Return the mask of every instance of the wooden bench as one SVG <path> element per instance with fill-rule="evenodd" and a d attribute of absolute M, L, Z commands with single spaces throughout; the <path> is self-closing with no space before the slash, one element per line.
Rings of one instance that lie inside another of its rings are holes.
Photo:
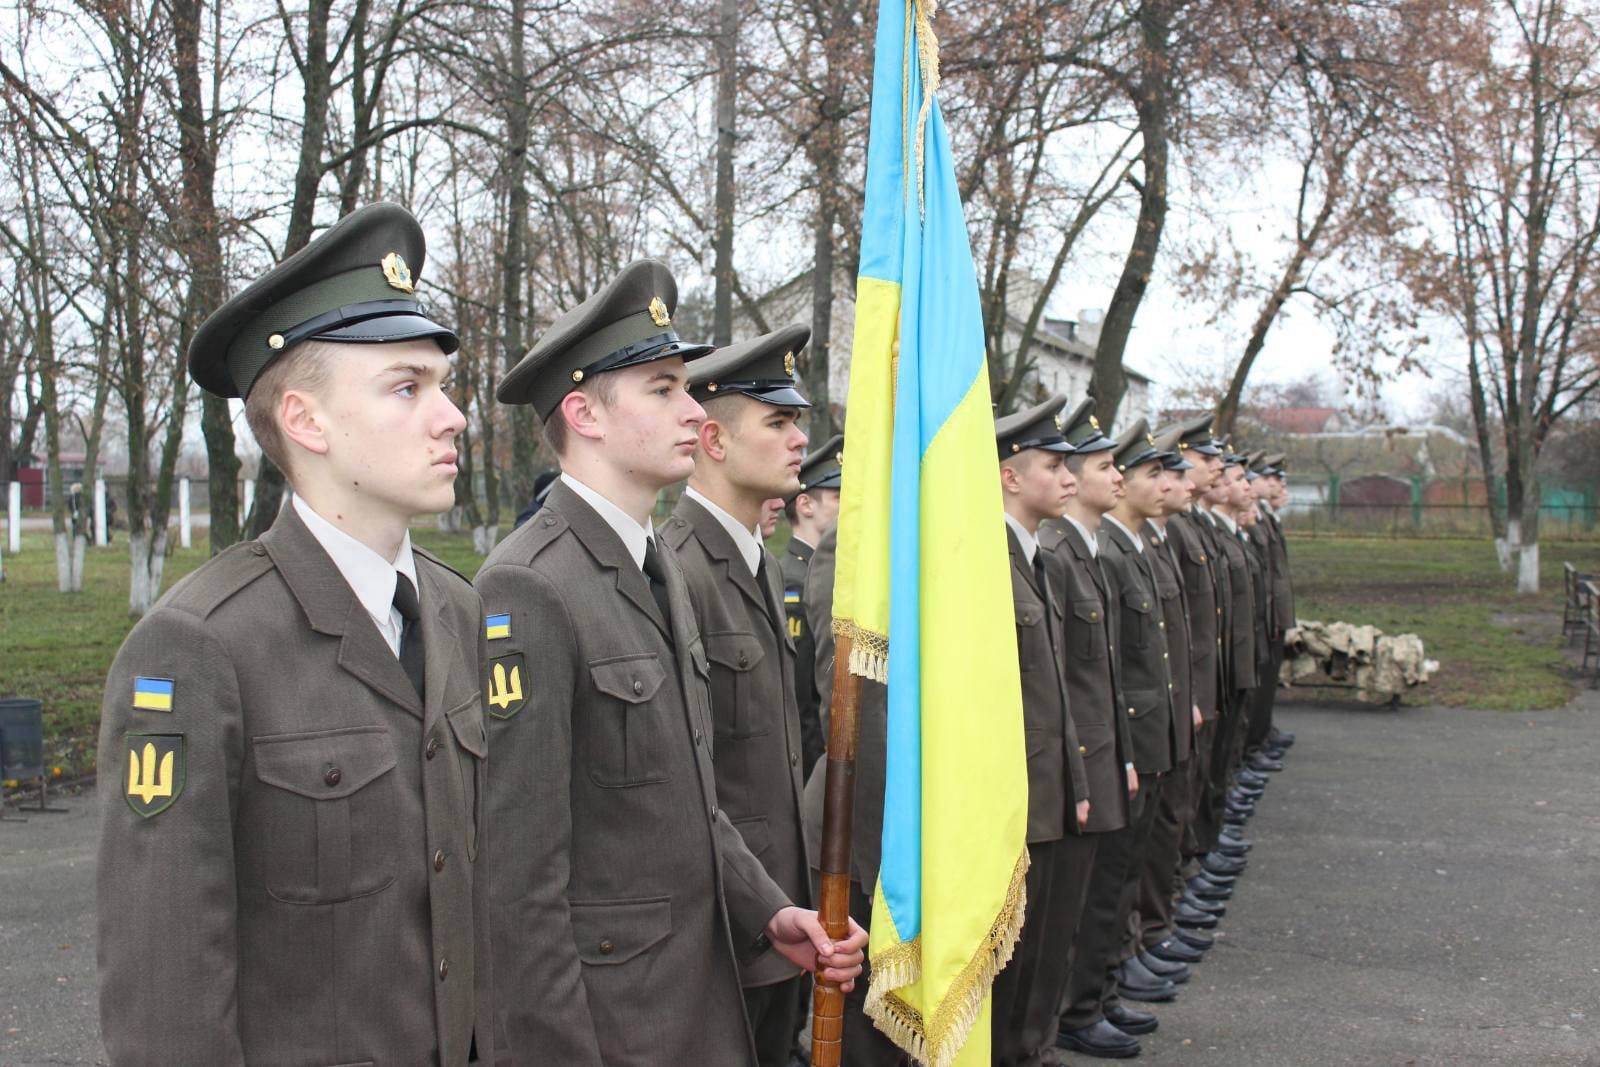
<path fill-rule="evenodd" d="M 1590 688 L 1600 688 L 1600 591 L 1593 580 L 1583 578 L 1579 583 L 1579 593 L 1585 605 L 1581 625 L 1584 638 L 1580 670 L 1590 674 Z"/>
<path fill-rule="evenodd" d="M 1564 602 L 1563 607 L 1562 634 L 1569 644 L 1586 635 L 1595 588 L 1590 580 L 1595 576 L 1578 571 L 1571 563 L 1563 563 Z"/>

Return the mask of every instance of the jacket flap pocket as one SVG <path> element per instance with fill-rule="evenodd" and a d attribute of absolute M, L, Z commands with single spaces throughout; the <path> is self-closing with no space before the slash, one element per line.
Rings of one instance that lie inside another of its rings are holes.
<path fill-rule="evenodd" d="M 1015 621 L 1018 626 L 1036 626 L 1042 621 L 1043 609 L 1034 604 L 1017 604 L 1015 608 Z"/>
<path fill-rule="evenodd" d="M 708 655 L 711 661 L 729 669 L 739 671 L 751 670 L 765 654 L 760 642 L 752 633 L 721 633 L 717 634 L 707 634 L 705 638 Z"/>
<path fill-rule="evenodd" d="M 1075 725 L 1082 753 L 1086 757 L 1092 757 L 1114 743 L 1115 737 L 1109 726 L 1103 723 L 1083 723 Z"/>
<path fill-rule="evenodd" d="M 1135 589 L 1124 590 L 1122 597 L 1122 605 L 1128 610 L 1143 614 L 1151 611 L 1151 598 L 1148 592 Z"/>
<path fill-rule="evenodd" d="M 581 963 L 593 965 L 617 965 L 628 962 L 667 938 L 671 932 L 671 910 L 669 896 L 629 901 L 571 902 L 573 933 Z"/>
<path fill-rule="evenodd" d="M 1132 718 L 1142 718 L 1157 707 L 1159 701 L 1157 691 L 1152 689 L 1133 690 L 1125 690 L 1124 695 L 1128 703 L 1127 712 Z"/>
<path fill-rule="evenodd" d="M 385 727 L 373 726 L 319 732 L 260 736 L 252 739 L 257 778 L 265 783 L 308 798 L 326 800 L 350 796 L 396 766 L 397 760 Z"/>
<path fill-rule="evenodd" d="M 750 852 L 759 858 L 771 849 L 772 839 L 769 821 L 766 817 L 756 816 L 747 818 L 733 820 L 733 825 L 739 832 Z"/>
<path fill-rule="evenodd" d="M 626 703 L 641 703 L 652 699 L 665 677 L 665 672 L 655 652 L 595 662 L 590 664 L 591 679 L 597 689 Z"/>
<path fill-rule="evenodd" d="M 480 696 L 474 695 L 471 699 L 446 714 L 459 746 L 480 760 L 487 756 L 487 741 Z"/>
<path fill-rule="evenodd" d="M 1081 599 L 1072 601 L 1073 615 L 1079 620 L 1089 623 L 1101 623 L 1102 615 L 1100 605 L 1096 599 Z"/>

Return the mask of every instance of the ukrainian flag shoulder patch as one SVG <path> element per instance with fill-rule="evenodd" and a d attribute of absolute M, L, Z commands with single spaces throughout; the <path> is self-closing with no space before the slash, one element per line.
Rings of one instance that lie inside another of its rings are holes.
<path fill-rule="evenodd" d="M 493 640 L 511 637 L 511 613 L 487 614 L 485 621 L 486 639 Z"/>
<path fill-rule="evenodd" d="M 172 711 L 175 686 L 173 679 L 142 676 L 136 676 L 134 680 L 133 705 L 134 709 L 168 712 Z"/>
<path fill-rule="evenodd" d="M 801 593 L 797 590 L 785 591 L 784 598 L 785 605 L 793 605 L 801 603 Z"/>

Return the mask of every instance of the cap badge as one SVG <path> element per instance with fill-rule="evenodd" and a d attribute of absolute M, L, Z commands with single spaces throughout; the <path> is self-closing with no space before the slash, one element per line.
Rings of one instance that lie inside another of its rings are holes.
<path fill-rule="evenodd" d="M 1151 447 L 1155 447 L 1156 443 L 1152 435 L 1148 431 L 1145 436 L 1147 442 Z"/>
<path fill-rule="evenodd" d="M 654 324 L 659 327 L 668 327 L 671 323 L 671 318 L 667 307 L 661 297 L 657 296 L 652 298 L 648 306 L 648 312 Z"/>
<path fill-rule="evenodd" d="M 787 352 L 784 358 L 784 369 L 787 376 L 793 378 L 796 370 L 796 361 L 794 352 Z"/>
<path fill-rule="evenodd" d="M 1088 421 L 1092 428 L 1096 431 L 1100 431 L 1101 427 L 1096 415 L 1090 414 Z"/>
<path fill-rule="evenodd" d="M 1054 416 L 1054 425 L 1057 432 L 1061 433 L 1064 429 L 1062 420 L 1059 414 Z"/>
<path fill-rule="evenodd" d="M 404 259 L 396 252 L 390 252 L 381 260 L 381 265 L 385 278 L 390 286 L 409 294 L 414 292 L 414 284 L 412 276 Z"/>

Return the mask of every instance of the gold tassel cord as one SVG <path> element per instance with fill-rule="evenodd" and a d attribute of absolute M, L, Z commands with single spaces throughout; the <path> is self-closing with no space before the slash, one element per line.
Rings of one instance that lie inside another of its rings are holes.
<path fill-rule="evenodd" d="M 940 80 L 938 41 L 930 22 L 937 10 L 937 0 L 912 0 L 914 5 L 918 55 L 921 73 L 922 95 L 916 130 L 916 150 L 919 206 L 919 219 L 925 222 L 924 170 L 926 125 Z"/>
<path fill-rule="evenodd" d="M 920 980 L 922 975 L 920 938 L 896 945 L 871 960 L 872 982 L 863 1008 L 877 1027 L 926 1067 L 950 1067 L 970 1034 L 997 974 L 1011 961 L 1026 912 L 1025 876 L 1029 867 L 1029 855 L 1024 847 L 1013 870 L 1003 906 L 971 960 L 952 983 L 942 1003 L 929 1019 L 894 992 Z"/>
<path fill-rule="evenodd" d="M 848 665 L 851 674 L 881 684 L 887 684 L 887 665 L 888 641 L 885 636 L 861 627 L 851 620 L 834 618 L 831 629 L 836 638 L 847 637 L 852 641 Z"/>

